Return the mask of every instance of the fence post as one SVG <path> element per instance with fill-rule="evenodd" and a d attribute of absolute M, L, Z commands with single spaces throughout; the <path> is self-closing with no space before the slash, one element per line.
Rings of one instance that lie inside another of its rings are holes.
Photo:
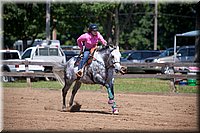
<path fill-rule="evenodd" d="M 25 63 L 25 72 L 29 72 L 28 64 L 29 64 L 28 60 L 26 60 Z M 27 77 L 26 79 L 28 87 L 31 88 L 31 81 L 30 77 Z"/>
<path fill-rule="evenodd" d="M 170 87 L 172 91 L 173 92 L 177 93 L 177 89 L 175 85 L 176 79 L 177 78 L 171 78 L 170 81 Z"/>

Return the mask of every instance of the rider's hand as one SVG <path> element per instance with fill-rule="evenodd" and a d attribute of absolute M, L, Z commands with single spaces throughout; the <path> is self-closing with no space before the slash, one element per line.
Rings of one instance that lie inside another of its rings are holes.
<path fill-rule="evenodd" d="M 80 56 L 83 52 L 83 51 L 81 48 L 80 52 Z"/>
<path fill-rule="evenodd" d="M 108 45 L 106 41 L 105 40 L 105 44 L 103 45 L 107 46 Z"/>

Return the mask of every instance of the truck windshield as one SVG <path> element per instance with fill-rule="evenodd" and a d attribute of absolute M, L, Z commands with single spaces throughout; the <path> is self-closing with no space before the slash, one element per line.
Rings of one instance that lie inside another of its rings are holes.
<path fill-rule="evenodd" d="M 36 51 L 36 55 L 39 56 L 59 56 L 58 48 L 38 48 Z"/>
<path fill-rule="evenodd" d="M 3 53 L 3 60 L 14 59 L 19 59 L 19 57 L 18 53 Z"/>

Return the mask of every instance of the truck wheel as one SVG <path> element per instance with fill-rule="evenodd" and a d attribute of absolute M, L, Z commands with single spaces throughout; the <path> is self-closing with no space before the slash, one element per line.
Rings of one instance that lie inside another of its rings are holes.
<path fill-rule="evenodd" d="M 6 76 L 2 76 L 1 79 L 2 82 L 9 82 L 10 81 L 10 77 Z M 7 72 L 9 71 L 5 71 L 3 72 Z"/>
<path fill-rule="evenodd" d="M 166 66 L 161 68 L 161 73 L 164 74 L 174 74 L 175 72 L 174 68 L 172 67 Z"/>
<path fill-rule="evenodd" d="M 44 72 L 48 73 L 52 73 L 52 69 L 54 68 L 51 67 L 45 67 Z M 54 78 L 52 77 L 45 77 L 45 80 L 48 81 L 54 81 Z"/>
<path fill-rule="evenodd" d="M 9 77 L 7 76 L 2 76 L 1 79 L 2 82 L 9 82 Z"/>

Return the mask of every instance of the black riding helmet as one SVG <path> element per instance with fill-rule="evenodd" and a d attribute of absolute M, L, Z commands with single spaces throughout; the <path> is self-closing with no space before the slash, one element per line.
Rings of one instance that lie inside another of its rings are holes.
<path fill-rule="evenodd" d="M 98 31 L 98 26 L 95 24 L 90 24 L 88 30 L 89 28 L 89 32 L 94 31 Z"/>

